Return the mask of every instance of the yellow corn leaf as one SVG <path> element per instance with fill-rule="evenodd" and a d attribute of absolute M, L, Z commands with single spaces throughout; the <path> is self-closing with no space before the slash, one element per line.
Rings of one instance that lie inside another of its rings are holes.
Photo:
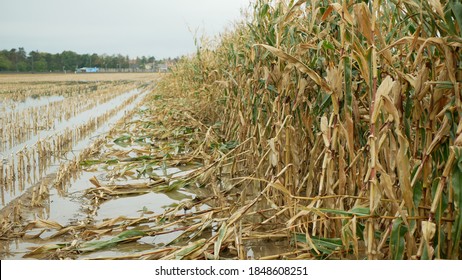
<path fill-rule="evenodd" d="M 369 85 L 369 79 L 370 75 L 369 70 L 368 63 L 363 53 L 361 48 L 359 46 L 355 45 L 354 48 L 355 48 L 353 51 L 352 58 L 358 62 L 359 69 L 367 85 Z"/>
<path fill-rule="evenodd" d="M 59 230 L 63 228 L 63 226 L 56 222 L 48 220 L 39 219 L 37 220 L 32 222 L 28 224 L 25 228 L 26 231 L 35 228 L 41 228 L 54 229 Z"/>
<path fill-rule="evenodd" d="M 298 212 L 297 213 L 297 214 L 290 219 L 287 223 L 287 226 L 290 227 L 291 227 L 298 218 L 303 216 L 307 216 L 311 213 L 313 212 L 310 210 L 303 210 Z"/>
<path fill-rule="evenodd" d="M 440 1 L 438 0 L 428 0 L 429 3 L 439 16 L 443 19 L 444 19 L 444 14 L 442 5 Z"/>
<path fill-rule="evenodd" d="M 279 57 L 279 58 L 292 64 L 301 72 L 306 74 L 317 84 L 327 91 L 331 91 L 331 90 L 327 83 L 313 70 L 307 66 L 302 62 L 294 57 L 279 49 L 268 45 L 262 44 L 256 44 L 256 46 L 261 46 L 263 47 L 275 55 Z"/>
<path fill-rule="evenodd" d="M 333 93 L 338 94 L 339 97 L 341 97 L 342 91 L 342 70 L 337 67 L 330 67 L 326 69 L 327 76 L 327 80 L 332 89 Z"/>
<path fill-rule="evenodd" d="M 407 139 L 399 132 L 398 137 L 399 147 L 397 155 L 397 162 L 398 176 L 403 197 L 409 214 L 411 209 L 414 209 L 413 198 L 413 192 L 411 186 L 410 176 L 411 178 L 409 156 L 408 158 L 407 152 L 409 145 Z"/>
<path fill-rule="evenodd" d="M 371 213 L 374 213 L 378 206 L 382 197 L 382 191 L 377 183 L 377 178 L 373 178 L 371 182 L 371 186 L 370 191 L 372 195 L 371 195 L 370 210 Z"/>
<path fill-rule="evenodd" d="M 278 155 L 279 155 L 276 149 L 275 144 L 275 139 L 273 138 L 269 140 L 270 149 L 271 149 L 269 153 L 270 161 L 270 162 L 273 167 L 277 166 L 279 160 L 277 159 L 279 158 Z"/>
<path fill-rule="evenodd" d="M 426 242 L 431 242 L 434 235 L 436 231 L 436 224 L 432 222 L 424 221 L 422 221 L 422 233 L 423 237 Z"/>
<path fill-rule="evenodd" d="M 328 147 L 330 146 L 330 139 L 329 134 L 328 121 L 326 116 L 323 116 L 321 119 L 321 123 L 320 123 L 322 135 L 324 142 L 325 146 Z"/>
<path fill-rule="evenodd" d="M 293 5 L 286 15 L 284 19 L 285 22 L 290 21 L 292 17 L 295 13 L 298 7 L 299 8 L 302 4 L 306 3 L 306 0 L 299 0 Z"/>
<path fill-rule="evenodd" d="M 400 118 L 399 113 L 397 109 L 388 96 L 387 97 L 383 96 L 382 98 L 383 102 L 383 107 L 392 117 L 394 122 L 397 129 L 400 127 Z"/>
<path fill-rule="evenodd" d="M 215 243 L 214 244 L 214 259 L 217 260 L 219 259 L 219 255 L 221 247 L 222 244 L 227 234 L 228 228 L 226 223 L 224 221 L 220 228 L 217 235 L 217 239 Z"/>
<path fill-rule="evenodd" d="M 419 96 L 421 92 L 424 88 L 425 84 L 426 83 L 428 79 L 429 69 L 424 65 L 420 71 L 419 72 L 415 80 L 415 94 L 420 101 L 423 97 L 424 96 Z"/>
<path fill-rule="evenodd" d="M 387 76 L 382 82 L 378 89 L 376 93 L 374 105 L 374 109 L 371 121 L 373 123 L 375 123 L 380 112 L 380 108 L 382 105 L 382 96 L 384 96 L 388 97 L 389 93 L 390 93 L 394 83 L 391 77 Z"/>
<path fill-rule="evenodd" d="M 343 6 L 338 3 L 333 3 L 329 5 L 332 6 L 336 11 L 336 12 L 342 16 L 342 20 L 343 18 L 348 24 L 353 25 L 354 23 L 353 17 L 351 15 L 346 8 L 347 7 L 341 7 Z"/>
<path fill-rule="evenodd" d="M 98 188 L 102 187 L 102 186 L 99 182 L 97 178 L 94 176 L 89 179 L 89 180 L 92 184 Z"/>
<path fill-rule="evenodd" d="M 372 24 L 370 20 L 372 18 L 369 10 L 365 3 L 360 3 L 355 5 L 354 6 L 354 10 L 356 21 L 356 22 L 359 26 L 359 29 L 361 33 L 367 40 L 370 45 L 372 45 L 373 44 L 372 29 L 371 30 Z"/>
<path fill-rule="evenodd" d="M 276 180 L 276 182 L 268 184 L 272 187 L 280 191 L 289 196 L 291 196 L 291 195 L 287 188 L 278 180 Z"/>

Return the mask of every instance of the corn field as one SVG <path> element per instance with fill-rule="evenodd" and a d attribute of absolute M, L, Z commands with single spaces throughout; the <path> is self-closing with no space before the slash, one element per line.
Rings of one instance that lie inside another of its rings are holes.
<path fill-rule="evenodd" d="M 267 1 L 256 0 L 243 21 L 214 40 L 205 38 L 197 41 L 197 53 L 182 60 L 168 77 L 161 82 L 156 91 L 189 99 L 191 114 L 209 127 L 202 147 L 212 149 L 216 143 L 234 143 L 232 153 L 209 152 L 205 163 L 220 160 L 203 178 L 228 182 L 228 191 L 240 193 L 239 198 L 230 203 L 223 197 L 218 200 L 222 207 L 230 207 L 228 217 L 220 229 L 215 249 L 227 241 L 233 243 L 240 258 L 246 258 L 239 246 L 260 230 L 275 233 L 259 237 L 272 240 L 288 240 L 300 253 L 275 257 L 337 259 L 341 258 L 368 259 L 460 259 L 462 226 L 462 102 L 462 5 L 459 1 L 379 0 L 362 1 L 350 0 Z M 253 226 L 247 227 L 249 214 L 257 204 L 261 212 L 253 212 Z"/>
<path fill-rule="evenodd" d="M 196 38 L 197 52 L 180 60 L 169 74 L 126 80 L 122 73 L 115 81 L 71 81 L 66 74 L 50 84 L 43 75 L 32 84 L 16 81 L 14 76 L 0 88 L 2 108 L 0 122 L 2 162 L 0 172 L 2 207 L 0 211 L 0 258 L 73 259 L 261 259 L 461 259 L 462 249 L 462 102 L 462 3 L 452 0 L 338 0 L 273 1 L 255 0 L 243 14 L 244 19 L 216 38 Z M 18 102 L 37 97 L 50 98 L 45 104 L 23 108 Z M 70 121 L 83 114 L 85 119 L 72 127 Z M 112 126 L 103 133 L 99 129 L 111 119 Z"/>

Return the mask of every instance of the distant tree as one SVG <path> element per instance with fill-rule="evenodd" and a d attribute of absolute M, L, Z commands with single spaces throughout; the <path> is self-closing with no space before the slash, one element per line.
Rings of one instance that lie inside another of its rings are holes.
<path fill-rule="evenodd" d="M 139 68 L 144 69 L 146 68 L 146 64 L 148 63 L 148 60 L 146 56 L 142 56 L 140 60 L 137 56 L 137 63 L 139 67 Z"/>
<path fill-rule="evenodd" d="M 29 53 L 29 57 L 31 66 L 31 70 L 34 72 L 47 72 L 48 70 L 48 64 L 46 58 L 47 53 L 41 53 L 37 51 L 32 51 Z"/>
<path fill-rule="evenodd" d="M 49 71 L 62 71 L 62 67 L 61 63 L 60 54 L 54 54 L 46 53 L 42 53 L 43 58 L 44 57 L 47 64 L 47 67 Z"/>
<path fill-rule="evenodd" d="M 61 54 L 61 65 L 66 69 L 70 71 L 76 69 L 76 67 L 78 67 L 78 54 L 72 51 L 63 51 Z"/>
<path fill-rule="evenodd" d="M 110 55 L 104 54 L 99 57 L 101 61 L 101 67 L 104 67 L 105 69 L 110 68 L 114 68 L 111 64 L 110 58 L 112 57 L 108 56 Z"/>
<path fill-rule="evenodd" d="M 106 55 L 108 54 L 99 55 L 95 53 L 91 54 L 78 54 L 72 51 L 64 51 L 61 53 L 54 54 L 36 51 L 32 51 L 27 54 L 23 47 L 15 48 L 8 50 L 0 50 L 0 71 L 16 71 L 21 72 L 32 71 L 36 72 L 55 71 L 72 71 L 79 67 L 117 68 L 122 69 L 131 67 L 135 67 L 145 69 L 147 64 L 156 63 L 155 56 L 145 57 L 147 56 L 138 57 L 134 60 L 130 60 L 129 56 L 120 54 L 114 55 Z"/>
<path fill-rule="evenodd" d="M 40 72 L 48 72 L 48 65 L 46 60 L 45 59 L 45 58 L 39 56 L 39 58 L 35 63 L 35 71 Z"/>
<path fill-rule="evenodd" d="M 18 72 L 23 72 L 30 71 L 31 69 L 31 68 L 29 64 L 26 59 L 26 61 L 21 61 L 17 63 L 16 68 Z"/>
<path fill-rule="evenodd" d="M 124 56 L 120 54 L 118 54 L 116 58 L 117 63 L 118 67 L 116 68 L 128 68 L 128 62 L 125 56 Z"/>
<path fill-rule="evenodd" d="M 17 66 L 18 60 L 18 56 L 19 56 L 18 52 L 14 47 L 7 52 L 5 50 L 5 54 L 10 63 L 10 66 L 8 70 L 13 71 L 18 71 Z"/>
<path fill-rule="evenodd" d="M 108 60 L 109 61 L 108 66 L 110 68 L 117 68 L 121 67 L 120 64 L 120 57 L 113 55 L 109 57 Z"/>
<path fill-rule="evenodd" d="M 91 62 L 93 67 L 97 67 L 102 68 L 100 67 L 104 66 L 101 59 L 98 55 L 99 54 L 93 53 L 91 56 Z"/>
<path fill-rule="evenodd" d="M 0 52 L 0 71 L 11 71 L 12 67 L 13 69 L 13 64 L 6 55 L 2 52 L 1 54 Z"/>
<path fill-rule="evenodd" d="M 30 53 L 29 51 L 28 59 L 30 67 L 30 69 L 33 73 L 35 70 L 35 63 L 37 60 L 37 52 L 33 51 L 31 51 Z"/>
<path fill-rule="evenodd" d="M 17 67 L 16 67 L 18 71 L 26 71 L 30 70 L 29 67 L 28 63 L 27 54 L 24 48 L 19 46 L 17 54 L 17 59 L 16 64 L 17 62 Z"/>
<path fill-rule="evenodd" d="M 130 68 L 130 61 L 129 56 L 125 56 L 123 66 L 124 64 L 123 68 Z"/>

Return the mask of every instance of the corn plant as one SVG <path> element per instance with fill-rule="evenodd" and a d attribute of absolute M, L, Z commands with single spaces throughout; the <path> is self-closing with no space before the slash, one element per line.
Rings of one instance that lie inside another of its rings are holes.
<path fill-rule="evenodd" d="M 288 229 L 288 237 L 299 246 L 307 246 L 316 257 L 325 258 L 412 259 L 459 259 L 461 251 L 462 213 L 462 124 L 461 120 L 462 46 L 462 5 L 459 1 L 381 0 L 338 0 L 276 1 L 256 0 L 243 22 L 235 25 L 234 30 L 223 34 L 213 47 L 203 42 L 195 55 L 182 59 L 171 76 L 163 81 L 173 92 L 191 97 L 191 102 L 197 103 L 205 119 L 220 126 L 219 132 L 223 139 L 246 143 L 239 147 L 243 153 L 236 176 L 247 179 L 236 187 L 258 195 L 264 189 L 266 201 L 284 213 L 275 217 Z"/>

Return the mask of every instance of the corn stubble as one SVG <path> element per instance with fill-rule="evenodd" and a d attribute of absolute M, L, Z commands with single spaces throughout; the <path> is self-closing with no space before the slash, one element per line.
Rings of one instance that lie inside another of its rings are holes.
<path fill-rule="evenodd" d="M 103 138 L 94 139 L 93 145 L 78 151 L 78 156 L 69 157 L 68 152 L 74 153 L 74 146 L 80 141 L 85 139 L 112 116 L 123 109 L 129 104 L 135 101 L 136 95 L 130 96 L 120 104 L 99 115 L 71 126 L 67 126 L 62 129 L 55 129 L 55 125 L 63 125 L 71 118 L 77 116 L 83 112 L 114 99 L 129 91 L 140 87 L 140 83 L 124 80 L 118 81 L 96 82 L 59 82 L 54 80 L 41 82 L 36 80 L 42 78 L 34 76 L 23 80 L 16 81 L 17 77 L 13 75 L 12 79 L 0 80 L 2 86 L 0 92 L 2 100 L 2 112 L 0 140 L 0 153 L 7 155 L 0 157 L 0 195 L 2 208 L 0 210 L 0 237 L 2 241 L 23 236 L 24 232 L 20 230 L 36 210 L 41 213 L 39 209 L 49 207 L 49 191 L 52 186 L 63 194 L 73 178 L 80 169 L 79 163 L 91 154 L 93 147 L 101 144 Z M 52 96 L 60 94 L 63 99 L 34 107 L 21 107 L 19 102 L 33 98 Z M 56 174 L 50 174 L 46 173 L 49 167 L 57 166 Z M 47 125 L 40 124 L 44 119 Z M 31 139 L 32 144 L 24 142 Z M 18 135 L 13 131 L 19 131 Z"/>
<path fill-rule="evenodd" d="M 166 91 L 191 100 L 190 106 L 204 123 L 210 125 L 208 136 L 238 143 L 231 154 L 209 156 L 211 161 L 218 160 L 209 179 L 216 177 L 222 180 L 221 171 L 226 170 L 233 189 L 242 195 L 231 203 L 217 191 L 218 203 L 230 209 L 215 238 L 215 258 L 225 242 L 231 242 L 241 258 L 246 258 L 241 245 L 252 238 L 280 240 L 282 234 L 295 248 L 295 252 L 267 257 L 274 258 L 460 259 L 462 222 L 462 142 L 461 101 L 462 65 L 460 59 L 462 44 L 462 5 L 456 1 L 316 1 L 273 1 L 257 0 L 248 14 L 246 22 L 237 24 L 233 31 L 222 34 L 217 44 L 202 40 L 195 55 L 181 60 L 170 76 L 163 80 L 157 91 Z M 257 229 L 264 229 L 275 234 L 257 235 Z M 250 213 L 261 218 L 251 222 Z M 200 248 L 204 244 L 189 244 Z"/>

